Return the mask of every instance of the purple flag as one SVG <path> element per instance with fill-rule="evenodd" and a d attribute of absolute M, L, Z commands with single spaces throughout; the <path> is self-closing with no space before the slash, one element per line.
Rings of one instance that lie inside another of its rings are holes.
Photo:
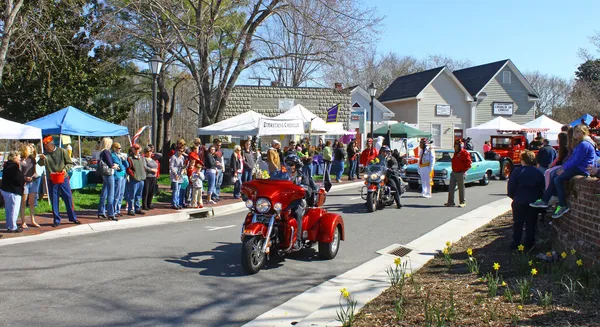
<path fill-rule="evenodd" d="M 332 108 L 327 109 L 327 117 L 326 122 L 329 123 L 337 122 L 337 118 L 339 106 L 339 104 L 337 104 L 331 107 Z"/>

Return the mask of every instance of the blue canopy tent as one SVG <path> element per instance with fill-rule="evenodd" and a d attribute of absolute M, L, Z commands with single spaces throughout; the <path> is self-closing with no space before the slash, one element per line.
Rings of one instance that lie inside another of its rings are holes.
<path fill-rule="evenodd" d="M 120 136 L 130 135 L 127 127 L 111 123 L 93 116 L 74 107 L 70 106 L 51 114 L 24 124 L 42 129 L 42 135 L 60 135 L 60 142 L 62 142 L 62 135 L 67 135 L 78 136 L 79 150 L 79 164 L 81 164 L 81 136 L 99 137 Z M 71 184 L 72 188 L 80 188 Z M 59 146 L 63 145 L 59 143 Z"/>
<path fill-rule="evenodd" d="M 570 123 L 570 126 L 574 127 L 582 123 L 581 122 L 583 119 L 588 126 L 592 121 L 594 117 L 588 114 L 584 114 L 583 116 L 574 121 Z"/>

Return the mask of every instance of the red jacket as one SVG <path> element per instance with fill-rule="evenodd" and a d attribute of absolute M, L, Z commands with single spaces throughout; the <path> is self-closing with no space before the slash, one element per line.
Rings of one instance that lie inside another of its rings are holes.
<path fill-rule="evenodd" d="M 188 156 L 188 164 L 187 171 L 188 177 L 191 177 L 195 167 L 194 167 L 196 163 L 201 162 L 199 158 L 199 157 L 198 153 L 194 152 L 190 152 Z"/>
<path fill-rule="evenodd" d="M 372 148 L 370 149 L 366 149 L 362 151 L 359 162 L 364 166 L 367 166 L 370 162 L 370 161 L 378 157 L 378 152 L 376 148 Z"/>
<path fill-rule="evenodd" d="M 458 153 L 455 153 L 452 159 L 452 168 L 453 172 L 455 172 L 462 173 L 467 171 L 471 168 L 471 164 L 472 162 L 470 153 L 467 150 L 463 149 Z"/>

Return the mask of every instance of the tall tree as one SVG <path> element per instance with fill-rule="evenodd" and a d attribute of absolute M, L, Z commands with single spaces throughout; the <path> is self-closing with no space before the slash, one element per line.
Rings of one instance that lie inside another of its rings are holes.
<path fill-rule="evenodd" d="M 524 73 L 525 77 L 537 93 L 539 97 L 536 109 L 536 117 L 543 115 L 551 116 L 554 110 L 565 106 L 568 104 L 569 98 L 573 87 L 572 82 L 562 77 L 545 74 L 538 71 Z"/>
<path fill-rule="evenodd" d="M 2 78 L 8 52 L 12 37 L 14 32 L 17 28 L 17 23 L 23 4 L 23 0 L 5 0 L 2 8 L 2 19 L 0 22 L 0 86 L 2 83 Z"/>

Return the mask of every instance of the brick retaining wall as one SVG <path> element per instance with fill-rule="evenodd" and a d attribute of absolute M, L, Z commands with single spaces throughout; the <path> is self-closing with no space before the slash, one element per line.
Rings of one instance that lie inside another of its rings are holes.
<path fill-rule="evenodd" d="M 551 220 L 556 231 L 557 240 L 563 249 L 569 249 L 573 248 L 577 250 L 579 254 L 588 259 L 587 263 L 594 263 L 600 261 L 600 180 L 596 178 L 586 178 L 578 176 L 572 179 L 568 186 L 568 203 L 570 208 L 569 212 L 559 219 Z"/>

